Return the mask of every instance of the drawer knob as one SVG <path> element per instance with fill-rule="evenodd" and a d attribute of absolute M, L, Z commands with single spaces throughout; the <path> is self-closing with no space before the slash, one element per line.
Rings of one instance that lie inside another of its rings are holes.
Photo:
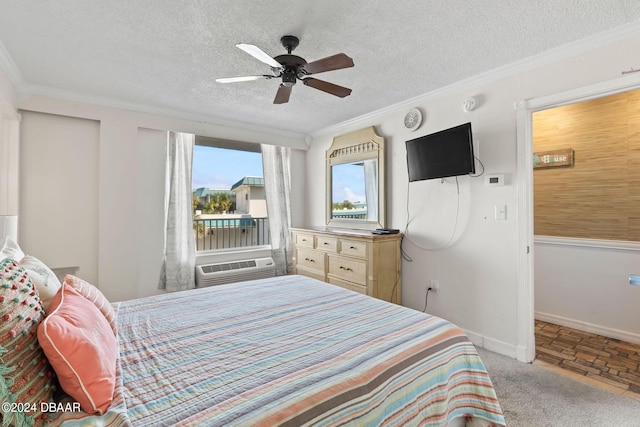
<path fill-rule="evenodd" d="M 314 259 L 306 258 L 305 257 L 305 261 L 311 262 L 315 262 L 315 261 Z"/>
<path fill-rule="evenodd" d="M 328 242 L 324 242 L 323 245 L 329 245 L 329 243 Z"/>
<path fill-rule="evenodd" d="M 339 268 L 346 271 L 354 271 L 351 268 L 347 267 L 340 266 Z"/>
<path fill-rule="evenodd" d="M 350 250 L 351 249 L 353 250 L 357 248 L 353 246 L 350 246 Z"/>

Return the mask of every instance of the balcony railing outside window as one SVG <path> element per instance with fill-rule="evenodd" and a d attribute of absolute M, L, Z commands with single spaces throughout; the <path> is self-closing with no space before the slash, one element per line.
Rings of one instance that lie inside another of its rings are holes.
<path fill-rule="evenodd" d="M 269 225 L 268 218 L 233 218 L 223 219 L 217 218 L 215 219 L 194 219 L 193 222 L 194 233 L 196 238 L 196 250 L 199 251 L 269 245 L 270 243 Z"/>
<path fill-rule="evenodd" d="M 338 212 L 337 214 L 335 210 L 333 213 L 333 218 L 344 219 L 367 219 L 367 213 L 350 213 Z"/>

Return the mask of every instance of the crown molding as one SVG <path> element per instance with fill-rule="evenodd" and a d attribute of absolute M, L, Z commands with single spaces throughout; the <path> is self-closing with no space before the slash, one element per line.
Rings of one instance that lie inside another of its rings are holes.
<path fill-rule="evenodd" d="M 32 95 L 37 95 L 69 101 L 87 103 L 110 108 L 126 110 L 184 120 L 240 129 L 255 132 L 261 132 L 272 135 L 300 141 L 300 145 L 308 148 L 310 144 L 309 136 L 306 134 L 253 125 L 244 122 L 220 119 L 215 117 L 191 113 L 183 111 L 150 106 L 145 104 L 137 104 L 111 98 L 96 96 L 39 85 L 29 84 L 24 78 L 2 42 L 0 40 L 0 66 L 16 89 L 18 100 L 25 100 Z M 0 102 L 4 99 L 0 92 Z"/>
<path fill-rule="evenodd" d="M 305 134 L 260 126 L 238 121 L 224 120 L 211 116 L 202 115 L 178 110 L 149 106 L 151 105 L 133 103 L 106 97 L 96 96 L 39 85 L 23 84 L 17 91 L 22 102 L 18 102 L 18 108 L 30 109 L 26 105 L 30 96 L 40 96 L 65 101 L 85 103 L 107 108 L 131 111 L 137 113 L 153 115 L 174 119 L 183 120 L 228 128 L 233 128 L 253 132 L 258 132 L 300 142 L 296 145 L 308 148 L 309 144 Z"/>
<path fill-rule="evenodd" d="M 5 73 L 13 85 L 17 88 L 24 86 L 24 80 L 21 73 L 3 44 L 0 40 L 0 67 Z"/>
<path fill-rule="evenodd" d="M 311 133 L 312 138 L 341 133 L 346 130 L 369 125 L 374 122 L 389 114 L 408 109 L 440 97 L 462 91 L 482 84 L 486 84 L 530 70 L 575 55 L 640 34 L 640 23 L 632 23 L 607 31 L 603 32 L 551 49 L 530 57 L 476 75 L 426 93 L 342 122 L 323 128 Z"/>

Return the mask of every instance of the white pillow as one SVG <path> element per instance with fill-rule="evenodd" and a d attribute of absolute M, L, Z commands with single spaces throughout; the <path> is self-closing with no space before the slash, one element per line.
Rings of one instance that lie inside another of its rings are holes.
<path fill-rule="evenodd" d="M 4 241 L 2 249 L 0 251 L 0 261 L 6 258 L 14 259 L 13 260 L 19 262 L 25 257 L 24 253 L 21 249 L 15 240 L 11 236 L 7 236 Z"/>
<path fill-rule="evenodd" d="M 45 312 L 48 312 L 49 305 L 52 299 L 61 287 L 61 284 L 53 271 L 45 264 L 33 256 L 27 255 L 19 262 L 19 265 L 25 268 L 29 274 L 37 290 Z"/>
<path fill-rule="evenodd" d="M 43 308 L 47 311 L 52 298 L 56 295 L 61 286 L 61 283 L 53 271 L 45 264 L 33 256 L 26 256 L 17 243 L 12 237 L 7 236 L 0 252 L 0 261 L 6 258 L 12 259 L 27 270 L 38 292 L 40 300 L 43 302 Z"/>

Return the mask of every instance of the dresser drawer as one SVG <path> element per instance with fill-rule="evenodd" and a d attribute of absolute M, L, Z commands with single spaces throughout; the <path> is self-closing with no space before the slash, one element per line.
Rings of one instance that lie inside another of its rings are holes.
<path fill-rule="evenodd" d="M 314 235 L 312 234 L 300 233 L 296 233 L 296 238 L 295 245 L 298 247 L 304 247 L 313 249 L 314 245 Z"/>
<path fill-rule="evenodd" d="M 352 256 L 360 258 L 365 259 L 367 254 L 367 243 L 360 241 L 341 239 L 340 250 L 340 254 Z"/>
<path fill-rule="evenodd" d="M 316 271 L 321 274 L 324 274 L 325 270 L 325 254 L 322 252 L 310 250 L 302 249 L 297 249 L 297 265 L 309 269 Z"/>
<path fill-rule="evenodd" d="M 316 249 L 337 253 L 337 247 L 338 239 L 333 237 L 321 236 L 320 235 L 316 237 Z"/>
<path fill-rule="evenodd" d="M 343 257 L 335 256 L 329 256 L 329 264 L 328 273 L 336 277 L 336 278 L 358 283 L 366 286 L 366 261 Z"/>

